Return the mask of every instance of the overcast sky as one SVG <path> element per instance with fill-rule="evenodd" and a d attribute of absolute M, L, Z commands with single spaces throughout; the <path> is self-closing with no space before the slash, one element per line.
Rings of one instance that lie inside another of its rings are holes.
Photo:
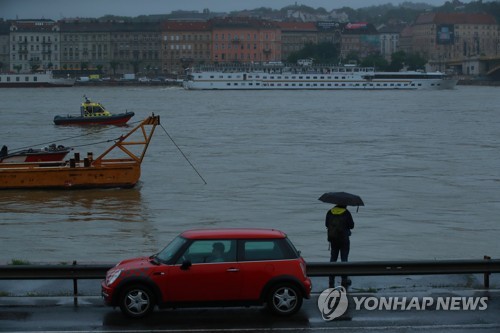
<path fill-rule="evenodd" d="M 57 20 L 70 17 L 99 17 L 109 14 L 124 16 L 132 16 L 156 14 L 166 14 L 176 10 L 196 10 L 201 11 L 205 8 L 215 11 L 229 12 L 234 10 L 251 9 L 262 7 L 269 7 L 277 9 L 294 4 L 296 1 L 280 0 L 255 0 L 249 1 L 237 0 L 121 0 L 0 0 L 0 18 L 9 19 L 37 19 L 41 18 Z M 357 8 L 390 3 L 397 5 L 406 0 L 306 0 L 297 2 L 314 8 L 323 7 L 328 10 L 348 6 L 352 8 Z M 413 2 L 422 2 L 437 6 L 444 4 L 446 0 L 413 0 Z M 462 2 L 470 2 L 470 0 L 462 0 Z"/>

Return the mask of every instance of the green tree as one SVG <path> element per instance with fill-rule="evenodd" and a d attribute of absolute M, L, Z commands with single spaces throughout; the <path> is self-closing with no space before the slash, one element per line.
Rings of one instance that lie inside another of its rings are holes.
<path fill-rule="evenodd" d="M 130 61 L 130 63 L 133 68 L 134 75 L 135 74 L 139 72 L 139 70 L 141 61 L 137 60 L 132 60 L 134 61 Z"/>
<path fill-rule="evenodd" d="M 378 70 L 385 71 L 389 65 L 388 61 L 382 56 L 379 54 L 375 54 L 367 56 L 363 60 L 362 58 L 361 65 L 363 67 L 374 67 Z"/>
<path fill-rule="evenodd" d="M 403 51 L 399 51 L 394 53 L 391 55 L 391 60 L 390 64 L 387 69 L 390 71 L 397 71 L 401 70 L 404 66 L 406 61 L 406 53 Z"/>
<path fill-rule="evenodd" d="M 113 74 L 114 77 L 116 74 L 116 70 L 118 67 L 120 63 L 117 61 L 113 60 L 109 63 L 111 70 L 112 68 Z"/>
<path fill-rule="evenodd" d="M 21 65 L 15 65 L 14 67 L 13 65 L 13 70 L 14 68 L 17 72 L 18 73 L 21 71 L 22 67 Z"/>
<path fill-rule="evenodd" d="M 299 59 L 313 58 L 316 64 L 330 64 L 338 62 L 339 51 L 338 47 L 334 43 L 324 42 L 318 44 L 308 43 L 300 50 L 291 54 L 286 60 L 290 63 L 296 64 Z"/>

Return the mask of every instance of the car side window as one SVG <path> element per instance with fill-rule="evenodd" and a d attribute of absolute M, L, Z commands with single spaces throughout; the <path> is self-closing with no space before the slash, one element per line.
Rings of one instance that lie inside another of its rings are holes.
<path fill-rule="evenodd" d="M 272 260 L 278 260 L 287 259 L 287 256 L 284 252 L 279 240 L 267 240 L 245 240 L 243 243 L 243 256 L 242 260 L 245 261 Z"/>
<path fill-rule="evenodd" d="M 194 240 L 179 259 L 177 264 L 181 264 L 185 260 L 189 260 L 192 264 L 205 263 L 228 262 L 236 261 L 236 240 Z"/>

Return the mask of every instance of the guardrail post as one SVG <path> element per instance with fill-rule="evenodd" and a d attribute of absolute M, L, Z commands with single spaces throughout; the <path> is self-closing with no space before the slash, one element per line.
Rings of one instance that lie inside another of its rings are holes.
<path fill-rule="evenodd" d="M 74 306 L 78 306 L 78 286 L 77 279 L 75 276 L 73 279 L 73 288 L 74 302 Z M 74 268 L 77 264 L 77 262 L 75 259 L 73 262 L 73 263 Z M 74 276 L 75 275 L 75 271 L 73 271 Z"/>
<path fill-rule="evenodd" d="M 490 274 L 492 273 L 486 272 L 484 274 L 484 287 L 487 289 L 489 289 L 490 285 Z M 484 260 L 491 260 L 491 258 L 492 257 L 484 255 Z"/>

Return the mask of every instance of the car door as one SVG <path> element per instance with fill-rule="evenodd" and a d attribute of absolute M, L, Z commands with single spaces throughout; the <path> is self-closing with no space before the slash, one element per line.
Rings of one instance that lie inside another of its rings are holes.
<path fill-rule="evenodd" d="M 168 302 L 197 302 L 216 301 L 239 300 L 241 295 L 242 279 L 241 273 L 236 258 L 236 253 L 237 249 L 235 240 L 194 240 L 181 256 L 176 264 L 171 266 L 166 281 L 166 297 Z M 221 243 L 223 247 L 222 256 L 217 257 L 214 253 L 216 248 L 220 248 Z"/>

